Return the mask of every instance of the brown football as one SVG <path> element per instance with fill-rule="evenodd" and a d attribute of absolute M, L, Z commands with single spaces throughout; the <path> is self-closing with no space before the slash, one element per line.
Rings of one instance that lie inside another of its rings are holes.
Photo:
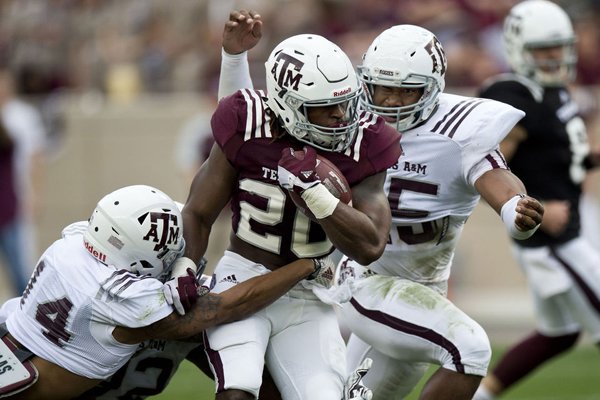
<path fill-rule="evenodd" d="M 350 187 L 345 177 L 339 169 L 329 160 L 321 155 L 317 155 L 317 162 L 315 170 L 317 176 L 325 187 L 336 197 L 346 204 L 351 205 L 352 195 Z M 312 213 L 307 207 L 305 201 L 296 192 L 290 191 L 290 196 L 298 208 L 307 216 L 311 219 L 316 221 L 316 219 Z M 296 151 L 296 153 L 302 153 L 302 151 Z"/>

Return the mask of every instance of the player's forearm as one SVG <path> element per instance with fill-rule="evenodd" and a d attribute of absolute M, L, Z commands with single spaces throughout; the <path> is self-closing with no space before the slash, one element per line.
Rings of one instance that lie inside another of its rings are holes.
<path fill-rule="evenodd" d="M 184 217 L 184 233 L 183 235 L 186 242 L 186 248 L 185 246 L 184 256 L 189 258 L 197 264 L 201 260 L 205 253 L 207 248 L 212 225 L 203 224 L 193 216 L 186 216 L 184 212 L 183 219 Z"/>
<path fill-rule="evenodd" d="M 517 194 L 521 193 L 526 194 L 526 188 L 520 179 L 508 170 L 497 168 L 484 173 L 475 183 L 475 187 L 485 201 L 499 214 L 502 207 L 507 201 Z"/>
<path fill-rule="evenodd" d="M 363 265 L 367 265 L 378 259 L 382 254 L 385 248 L 391 225 L 391 215 L 386 203 L 379 207 L 372 207 L 373 212 L 369 214 L 377 217 L 369 217 L 367 213 L 361 212 L 344 204 L 340 203 L 333 214 L 331 216 L 319 221 L 330 240 L 339 251 Z"/>
<path fill-rule="evenodd" d="M 226 312 L 219 316 L 220 323 L 229 322 L 243 318 L 254 313 L 267 306 L 287 292 L 300 281 L 304 279 L 314 271 L 314 264 L 312 259 L 300 259 L 266 274 L 252 278 L 227 290 L 221 294 L 223 303 L 223 307 Z"/>
<path fill-rule="evenodd" d="M 191 337 L 199 334 L 207 328 L 220 324 L 230 322 L 244 318 L 256 312 L 270 304 L 288 291 L 295 285 L 314 271 L 314 264 L 312 259 L 300 259 L 269 273 L 245 281 L 219 294 L 212 293 L 199 298 L 190 311 L 182 316 L 172 313 L 167 317 L 145 328 L 133 329 L 128 330 L 130 336 L 135 335 L 136 343 L 151 338 L 170 340 L 179 340 Z"/>

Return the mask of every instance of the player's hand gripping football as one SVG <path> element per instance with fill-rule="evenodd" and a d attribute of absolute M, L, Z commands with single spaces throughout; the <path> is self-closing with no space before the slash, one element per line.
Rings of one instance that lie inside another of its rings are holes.
<path fill-rule="evenodd" d="M 293 191 L 300 195 L 306 190 L 320 183 L 321 182 L 317 176 L 315 170 L 317 162 L 317 154 L 315 149 L 309 146 L 305 146 L 303 152 L 299 152 L 289 147 L 282 150 L 281 157 L 278 163 L 278 176 L 279 184 L 284 188 L 288 190 Z"/>
<path fill-rule="evenodd" d="M 372 391 L 363 384 L 362 379 L 372 366 L 372 361 L 370 358 L 366 358 L 350 375 L 346 381 L 344 386 L 343 399 L 341 400 L 371 400 L 372 396 L 373 396 Z"/>

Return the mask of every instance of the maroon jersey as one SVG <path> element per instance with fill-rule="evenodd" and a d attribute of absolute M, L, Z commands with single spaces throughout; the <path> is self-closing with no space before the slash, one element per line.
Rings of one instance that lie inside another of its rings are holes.
<path fill-rule="evenodd" d="M 280 255 L 290 261 L 297 258 L 311 258 L 325 255 L 332 251 L 332 245 L 319 224 L 311 221 L 295 206 L 287 191 L 279 185 L 277 175 L 278 163 L 283 148 L 290 147 L 299 150 L 308 145 L 287 134 L 275 139 L 269 127 L 269 117 L 266 112 L 267 106 L 263 99 L 265 92 L 243 89 L 221 100 L 211 120 L 214 139 L 238 173 L 238 182 L 231 199 L 233 232 L 241 239 L 261 249 Z M 359 130 L 354 141 L 344 153 L 316 151 L 333 162 L 342 172 L 352 187 L 365 178 L 386 170 L 397 162 L 401 153 L 400 136 L 397 131 L 386 125 L 384 119 L 366 112 L 361 118 Z"/>

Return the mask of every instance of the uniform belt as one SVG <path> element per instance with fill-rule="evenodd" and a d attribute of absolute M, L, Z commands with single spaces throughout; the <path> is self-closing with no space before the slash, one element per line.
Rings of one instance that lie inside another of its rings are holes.
<path fill-rule="evenodd" d="M 19 361 L 23 362 L 34 356 L 34 354 L 28 348 L 24 346 L 13 337 L 10 333 L 7 328 L 6 323 L 0 323 L 0 339 L 5 341 L 9 341 L 13 345 L 14 349 L 12 349 L 13 354 L 19 359 Z"/>

